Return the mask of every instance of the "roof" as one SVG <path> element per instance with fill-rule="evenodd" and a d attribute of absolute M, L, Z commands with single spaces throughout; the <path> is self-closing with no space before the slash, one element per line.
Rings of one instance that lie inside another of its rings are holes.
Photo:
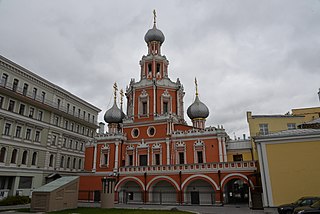
<path fill-rule="evenodd" d="M 33 192 L 50 192 L 55 190 L 69 183 L 70 182 L 77 180 L 80 177 L 78 176 L 65 176 L 67 177 L 62 177 L 58 179 L 40 187 L 34 190 Z"/>
<path fill-rule="evenodd" d="M 265 117 L 272 118 L 287 118 L 298 117 L 302 118 L 305 116 L 293 115 L 252 115 L 252 118 L 261 118 Z"/>
<path fill-rule="evenodd" d="M 255 137 L 256 140 L 265 139 L 277 138 L 286 137 L 302 136 L 313 135 L 320 135 L 320 129 L 293 129 L 291 130 L 286 130 L 274 133 L 269 134 L 267 135 L 263 135 Z"/>
<path fill-rule="evenodd" d="M 303 123 L 306 124 L 311 124 L 320 123 L 320 118 L 317 118 L 317 119 L 307 122 Z"/>

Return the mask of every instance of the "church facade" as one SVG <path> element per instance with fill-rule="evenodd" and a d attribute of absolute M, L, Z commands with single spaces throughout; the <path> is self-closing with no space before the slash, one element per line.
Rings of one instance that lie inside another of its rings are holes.
<path fill-rule="evenodd" d="M 254 190 L 256 181 L 253 175 L 257 169 L 257 163 L 252 160 L 228 160 L 228 149 L 226 145 L 230 144 L 230 139 L 223 127 L 206 127 L 206 119 L 209 115 L 209 111 L 206 105 L 200 101 L 196 84 L 196 94 L 194 102 L 187 109 L 187 114 L 192 122 L 192 126 L 188 125 L 184 118 L 184 89 L 178 78 L 174 83 L 169 77 L 168 61 L 166 56 L 162 55 L 161 48 L 166 36 L 157 27 L 154 19 L 154 26 L 145 35 L 148 51 L 147 55 L 142 57 L 140 64 L 141 68 L 139 82 L 132 79 L 125 93 L 127 104 L 126 115 L 123 111 L 122 106 L 123 91 L 120 91 L 121 101 L 119 108 L 116 100 L 118 87 L 114 84 L 114 104 L 104 115 L 105 121 L 108 125 L 108 131 L 104 134 L 103 123 L 97 137 L 91 143 L 87 144 L 85 154 L 85 172 L 81 174 L 80 183 L 80 199 L 86 200 L 89 193 L 89 200 L 95 200 L 96 194 L 101 188 L 101 178 L 106 177 L 115 177 L 117 181 L 115 188 L 115 200 L 119 203 L 125 203 L 212 204 L 227 203 L 237 198 L 245 201 L 249 200 L 250 190 Z"/>

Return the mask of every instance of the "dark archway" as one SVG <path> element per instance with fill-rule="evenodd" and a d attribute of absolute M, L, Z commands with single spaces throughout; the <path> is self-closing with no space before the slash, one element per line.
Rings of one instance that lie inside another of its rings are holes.
<path fill-rule="evenodd" d="M 152 185 L 150 188 L 149 193 L 149 200 L 151 203 L 160 204 L 176 204 L 177 202 L 177 191 L 173 185 L 168 181 L 166 180 L 160 180 Z"/>
<path fill-rule="evenodd" d="M 208 205 L 215 204 L 215 192 L 213 186 L 207 181 L 203 179 L 196 179 L 191 182 L 185 187 L 184 196 L 184 203 L 189 204 L 195 204 Z"/>
<path fill-rule="evenodd" d="M 239 179 L 235 178 L 228 181 L 224 187 L 224 203 L 229 204 L 249 203 L 249 189 L 248 184 L 241 179 Z"/>
<path fill-rule="evenodd" d="M 144 192 L 139 184 L 134 181 L 130 180 L 126 182 L 119 187 L 118 188 L 119 203 L 143 203 L 143 200 Z"/>

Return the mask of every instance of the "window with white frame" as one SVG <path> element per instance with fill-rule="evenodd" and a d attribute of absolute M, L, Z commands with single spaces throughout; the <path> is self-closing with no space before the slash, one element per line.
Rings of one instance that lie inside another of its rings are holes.
<path fill-rule="evenodd" d="M 288 130 L 296 129 L 296 124 L 294 123 L 288 123 L 287 126 Z"/>
<path fill-rule="evenodd" d="M 17 149 L 13 149 L 11 155 L 11 159 L 10 163 L 15 164 L 16 164 L 18 152 Z"/>
<path fill-rule="evenodd" d="M 31 130 L 32 132 L 31 128 L 27 128 L 26 131 L 25 139 L 28 140 L 32 139 L 31 138 Z"/>
<path fill-rule="evenodd" d="M 21 133 L 22 127 L 20 126 L 16 126 L 16 130 L 15 137 L 17 138 L 21 138 Z"/>
<path fill-rule="evenodd" d="M 6 136 L 9 136 L 10 134 L 11 128 L 11 124 L 9 123 L 5 123 L 5 126 L 3 134 Z"/>
<path fill-rule="evenodd" d="M 5 162 L 7 151 L 6 153 L 7 149 L 4 147 L 2 147 L 0 151 L 0 162 L 3 163 Z"/>
<path fill-rule="evenodd" d="M 260 135 L 267 135 L 269 132 L 268 128 L 268 124 L 259 124 L 259 131 Z"/>
<path fill-rule="evenodd" d="M 103 167 L 108 167 L 109 165 L 110 152 L 110 148 L 109 145 L 103 145 L 101 149 L 101 153 L 100 166 Z"/>
<path fill-rule="evenodd" d="M 37 152 L 34 152 L 32 156 L 32 160 L 31 165 L 35 166 L 37 163 L 37 159 L 38 161 L 37 157 L 37 155 L 38 157 Z"/>
<path fill-rule="evenodd" d="M 185 143 L 180 141 L 181 142 L 179 142 L 175 144 L 176 158 L 176 164 L 186 164 L 186 148 Z"/>
<path fill-rule="evenodd" d="M 171 96 L 168 91 L 169 90 L 165 90 L 161 96 L 161 114 L 167 114 L 171 113 L 172 100 Z"/>
<path fill-rule="evenodd" d="M 203 163 L 207 162 L 205 160 L 205 149 L 204 142 L 200 140 L 197 140 L 194 144 L 194 162 L 197 163 Z"/>
<path fill-rule="evenodd" d="M 143 90 L 139 97 L 139 115 L 142 116 L 148 116 L 149 114 L 149 97 L 148 93 L 144 90 Z"/>

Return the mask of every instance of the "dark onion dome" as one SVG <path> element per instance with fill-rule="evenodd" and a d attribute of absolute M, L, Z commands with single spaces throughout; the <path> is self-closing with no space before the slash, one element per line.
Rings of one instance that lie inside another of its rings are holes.
<path fill-rule="evenodd" d="M 106 123 L 122 123 L 122 119 L 123 119 L 125 115 L 124 114 L 118 107 L 115 101 L 113 105 L 109 110 L 107 110 L 104 116 L 104 119 Z"/>
<path fill-rule="evenodd" d="M 196 96 L 195 101 L 188 107 L 187 112 L 188 117 L 192 120 L 195 119 L 199 118 L 200 119 L 204 119 L 208 117 L 209 115 L 209 110 L 205 104 L 200 101 L 198 96 Z"/>
<path fill-rule="evenodd" d="M 148 30 L 144 38 L 147 44 L 148 43 L 152 41 L 159 41 L 161 45 L 164 42 L 165 38 L 164 34 L 158 29 L 157 30 L 155 23 L 153 27 L 153 28 Z"/>

